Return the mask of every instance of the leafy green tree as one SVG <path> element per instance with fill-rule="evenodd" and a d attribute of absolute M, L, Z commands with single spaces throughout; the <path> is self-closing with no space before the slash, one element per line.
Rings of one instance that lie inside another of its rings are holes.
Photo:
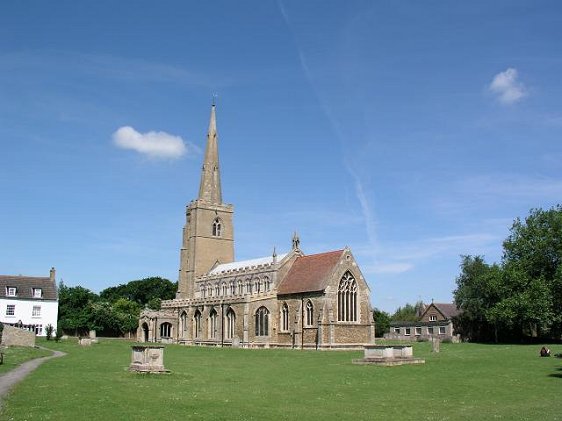
<path fill-rule="evenodd" d="M 90 329 L 92 316 L 91 308 L 91 304 L 99 300 L 98 296 L 89 290 L 80 286 L 72 287 L 68 287 L 61 281 L 58 288 L 59 305 L 58 326 L 58 330 L 69 332 L 75 335 L 84 334 Z"/>
<path fill-rule="evenodd" d="M 389 332 L 390 324 L 390 316 L 387 312 L 374 308 L 373 313 L 373 317 L 375 324 L 375 337 L 383 337 L 384 333 Z"/>
<path fill-rule="evenodd" d="M 422 301 L 418 301 L 417 303 L 413 305 L 408 303 L 402 307 L 398 307 L 394 314 L 391 317 L 391 321 L 415 321 L 419 320 L 419 318 L 422 312 L 424 305 Z"/>
<path fill-rule="evenodd" d="M 101 299 L 112 303 L 121 298 L 136 302 L 142 306 L 146 305 L 153 299 L 157 298 L 163 300 L 174 299 L 177 289 L 177 284 L 160 277 L 150 277 L 140 280 L 136 280 L 103 290 L 100 294 Z"/>

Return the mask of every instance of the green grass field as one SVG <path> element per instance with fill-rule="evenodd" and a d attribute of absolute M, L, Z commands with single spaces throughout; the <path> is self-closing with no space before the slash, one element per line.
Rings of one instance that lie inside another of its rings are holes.
<path fill-rule="evenodd" d="M 297 419 L 301 420 L 380 419 L 452 420 L 461 419 L 552 420 L 562 419 L 562 359 L 537 357 L 540 346 L 463 344 L 442 344 L 440 354 L 432 354 L 428 343 L 415 344 L 414 355 L 426 359 L 426 364 L 394 367 L 359 366 L 351 364 L 351 360 L 362 356 L 362 352 L 341 352 L 286 350 L 253 350 L 166 346 L 165 365 L 173 373 L 165 375 L 134 374 L 126 371 L 131 358 L 130 343 L 118 340 L 103 340 L 92 347 L 78 347 L 74 342 L 48 343 L 51 347 L 67 352 L 68 356 L 48 361 L 17 386 L 4 402 L 1 420 L 169 420 L 192 419 L 226 420 Z M 562 345 L 552 345 L 553 353 L 562 352 Z"/>

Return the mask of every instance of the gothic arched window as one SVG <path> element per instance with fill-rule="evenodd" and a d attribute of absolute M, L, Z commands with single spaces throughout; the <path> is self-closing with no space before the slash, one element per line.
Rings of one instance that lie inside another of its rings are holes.
<path fill-rule="evenodd" d="M 235 332 L 235 322 L 236 318 L 235 313 L 231 308 L 227 311 L 226 316 L 226 338 L 231 340 L 234 336 Z"/>
<path fill-rule="evenodd" d="M 266 307 L 262 307 L 258 308 L 255 314 L 255 336 L 267 336 L 269 333 L 269 311 Z"/>
<path fill-rule="evenodd" d="M 212 226 L 212 235 L 216 237 L 221 237 L 222 235 L 222 225 L 220 220 L 218 217 L 214 219 Z"/>
<path fill-rule="evenodd" d="M 343 276 L 340 281 L 338 289 L 338 321 L 342 321 L 353 322 L 357 321 L 357 283 L 352 274 L 348 270 Z"/>
<path fill-rule="evenodd" d="M 313 324 L 313 305 L 311 301 L 309 299 L 306 304 L 306 310 L 305 308 L 306 314 L 305 312 L 306 316 L 305 320 L 306 326 L 312 326 Z"/>
<path fill-rule="evenodd" d="M 283 303 L 281 314 L 281 330 L 286 332 L 289 331 L 289 309 L 287 304 Z"/>
<path fill-rule="evenodd" d="M 197 309 L 194 315 L 194 336 L 195 338 L 199 338 L 201 337 L 202 327 L 201 320 L 202 322 L 202 316 L 200 311 L 198 310 Z"/>
<path fill-rule="evenodd" d="M 217 334 L 217 313 L 215 309 L 212 309 L 209 315 L 209 338 L 216 338 Z"/>
<path fill-rule="evenodd" d="M 186 311 L 184 311 L 181 313 L 180 320 L 180 336 L 183 338 L 187 337 L 186 336 L 187 329 L 188 325 L 187 320 L 187 315 Z"/>

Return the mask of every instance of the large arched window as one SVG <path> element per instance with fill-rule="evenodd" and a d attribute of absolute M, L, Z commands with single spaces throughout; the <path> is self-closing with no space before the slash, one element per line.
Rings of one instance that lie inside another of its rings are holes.
<path fill-rule="evenodd" d="M 313 305 L 311 301 L 309 299 L 306 304 L 305 312 L 306 310 L 305 322 L 306 326 L 312 326 L 313 324 Z"/>
<path fill-rule="evenodd" d="M 163 338 L 170 338 L 171 336 L 172 331 L 172 327 L 171 323 L 165 322 L 160 325 L 160 337 Z"/>
<path fill-rule="evenodd" d="M 255 314 L 255 336 L 267 336 L 269 333 L 269 311 L 266 307 L 262 307 L 258 308 Z"/>
<path fill-rule="evenodd" d="M 202 315 L 200 311 L 198 310 L 197 309 L 194 315 L 194 325 L 193 323 L 194 331 L 194 336 L 195 338 L 199 338 L 201 337 L 202 329 Z"/>
<path fill-rule="evenodd" d="M 282 307 L 281 314 L 281 330 L 285 332 L 289 331 L 289 309 L 287 304 L 285 303 L 284 302 Z"/>
<path fill-rule="evenodd" d="M 352 274 L 348 271 L 343 276 L 340 281 L 338 289 L 338 321 L 344 321 L 353 322 L 357 321 L 357 283 Z"/>
<path fill-rule="evenodd" d="M 217 337 L 217 319 L 218 319 L 216 310 L 213 308 L 210 312 L 209 317 L 209 338 L 213 339 Z"/>
<path fill-rule="evenodd" d="M 212 235 L 216 237 L 221 237 L 222 235 L 222 225 L 220 220 L 217 216 L 213 222 L 212 227 Z"/>
<path fill-rule="evenodd" d="M 235 313 L 232 309 L 233 308 L 229 308 L 226 314 L 226 338 L 231 340 L 234 336 L 235 332 L 235 322 L 236 318 Z"/>

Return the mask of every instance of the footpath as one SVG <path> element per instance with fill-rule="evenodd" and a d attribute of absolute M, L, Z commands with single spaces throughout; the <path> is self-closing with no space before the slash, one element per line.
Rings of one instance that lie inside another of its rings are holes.
<path fill-rule="evenodd" d="M 8 372 L 0 376 L 0 410 L 2 407 L 2 400 L 7 394 L 13 386 L 25 378 L 30 373 L 47 360 L 64 356 L 66 353 L 59 351 L 48 350 L 53 352 L 52 356 L 42 357 L 28 361 Z"/>

